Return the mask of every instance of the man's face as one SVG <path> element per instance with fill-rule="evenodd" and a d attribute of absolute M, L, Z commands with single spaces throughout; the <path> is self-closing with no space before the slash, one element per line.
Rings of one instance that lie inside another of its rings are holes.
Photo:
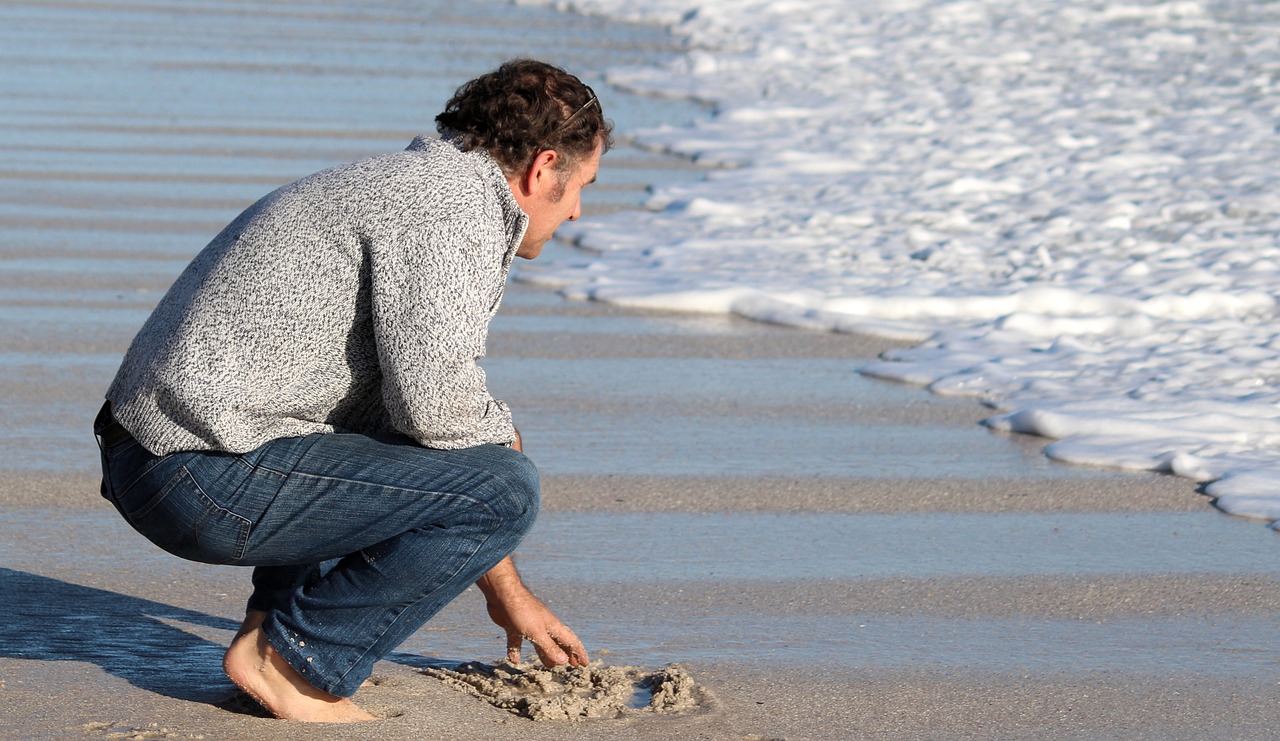
<path fill-rule="evenodd" d="M 521 192 L 513 188 L 521 208 L 529 217 L 529 224 L 516 255 L 526 259 L 534 259 L 540 254 L 545 243 L 551 239 L 557 229 L 563 222 L 576 220 L 581 214 L 581 193 L 583 188 L 595 181 L 601 157 L 601 147 L 597 146 L 596 150 L 589 159 L 581 161 L 566 177 L 549 165 L 539 172 L 536 159 L 531 172 L 526 173 Z"/>

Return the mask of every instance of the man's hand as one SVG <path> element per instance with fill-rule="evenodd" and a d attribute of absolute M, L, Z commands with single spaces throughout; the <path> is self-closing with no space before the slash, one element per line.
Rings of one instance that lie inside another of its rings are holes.
<path fill-rule="evenodd" d="M 551 668 L 558 665 L 585 666 L 589 660 L 587 652 L 575 634 L 566 626 L 534 595 L 522 583 L 509 556 L 498 564 L 476 583 L 485 595 L 489 614 L 494 623 L 505 630 L 507 635 L 507 659 L 514 663 L 520 662 L 523 640 L 530 640 L 544 666 Z"/>

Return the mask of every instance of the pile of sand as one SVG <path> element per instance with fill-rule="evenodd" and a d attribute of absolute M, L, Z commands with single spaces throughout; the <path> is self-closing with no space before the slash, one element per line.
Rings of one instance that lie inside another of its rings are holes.
<path fill-rule="evenodd" d="M 616 718 L 647 713 L 682 713 L 700 710 L 709 705 L 710 697 L 706 690 L 697 684 L 680 665 L 672 664 L 653 672 L 630 666 L 605 666 L 599 661 L 584 667 L 558 667 L 550 670 L 531 663 L 512 664 L 505 662 L 494 665 L 470 661 L 452 668 L 427 668 L 422 672 L 455 688 L 469 693 L 497 707 L 537 721 L 576 721 L 594 718 Z"/>

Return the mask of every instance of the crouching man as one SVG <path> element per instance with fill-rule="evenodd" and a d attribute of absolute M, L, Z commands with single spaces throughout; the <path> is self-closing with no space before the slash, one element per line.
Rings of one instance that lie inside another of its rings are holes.
<path fill-rule="evenodd" d="M 545 665 L 584 665 L 589 657 L 577 637 L 523 585 L 510 557 L 539 512 L 539 482 L 505 404 L 492 398 L 478 363 L 514 257 L 534 259 L 562 222 L 579 218 L 581 189 L 593 181 L 612 131 L 591 88 L 557 67 L 521 59 L 463 85 L 436 119 L 441 138 L 416 138 L 407 149 L 319 172 L 272 192 L 240 214 L 185 269 L 133 341 L 94 425 L 103 458 L 103 493 L 135 529 L 172 554 L 199 562 L 255 566 L 245 622 L 225 655 L 224 668 L 231 680 L 280 718 L 332 722 L 373 719 L 349 699 L 379 661 L 473 582 L 483 591 L 491 618 L 506 631 L 508 657 L 518 661 L 523 640 L 529 640 Z"/>

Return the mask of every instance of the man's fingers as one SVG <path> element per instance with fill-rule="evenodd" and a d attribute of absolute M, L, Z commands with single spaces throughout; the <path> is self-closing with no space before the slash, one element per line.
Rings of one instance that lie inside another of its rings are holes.
<path fill-rule="evenodd" d="M 524 638 L 520 633 L 507 632 L 507 643 L 506 652 L 508 661 L 515 664 L 520 663 L 522 645 Z"/>
<path fill-rule="evenodd" d="M 563 624 L 550 629 L 549 633 L 555 642 L 567 652 L 567 661 L 574 666 L 585 666 L 589 661 L 585 648 L 574 632 Z"/>
<path fill-rule="evenodd" d="M 540 659 L 545 667 L 550 668 L 570 662 L 570 657 L 561 648 L 549 632 L 544 632 L 539 636 L 528 636 L 528 640 L 532 643 Z"/>
<path fill-rule="evenodd" d="M 550 668 L 565 664 L 573 666 L 585 666 L 590 660 L 584 647 L 572 630 L 561 624 L 549 628 L 543 636 L 529 638 L 544 666 Z"/>

